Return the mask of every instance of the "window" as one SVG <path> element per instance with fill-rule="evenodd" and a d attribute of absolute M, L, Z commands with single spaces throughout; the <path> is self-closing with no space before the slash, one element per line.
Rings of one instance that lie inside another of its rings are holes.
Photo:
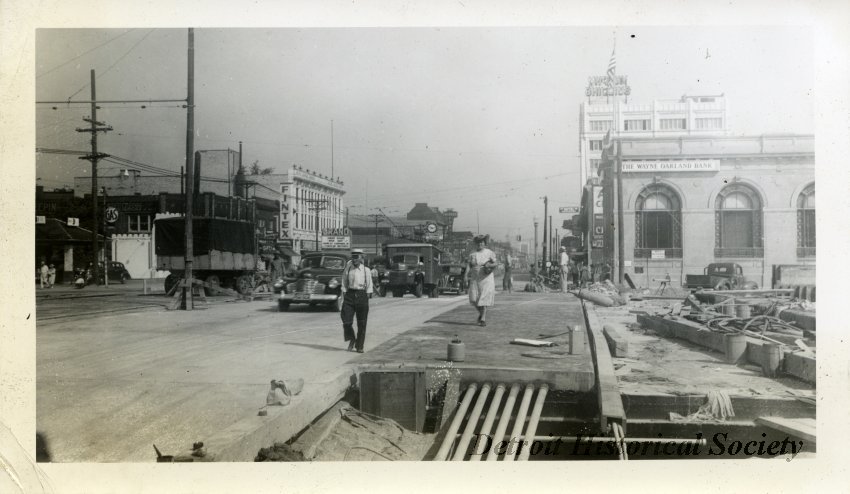
<path fill-rule="evenodd" d="M 676 118 L 678 119 L 660 119 L 660 126 L 661 130 L 682 130 L 686 129 L 686 119 Z"/>
<path fill-rule="evenodd" d="M 128 215 L 128 232 L 148 232 L 151 230 L 150 225 L 150 215 L 138 214 L 136 215 Z"/>
<path fill-rule="evenodd" d="M 589 141 L 590 145 L 590 150 L 595 151 L 601 151 L 602 149 L 602 140 L 591 140 Z"/>
<path fill-rule="evenodd" d="M 631 120 L 625 120 L 624 125 L 625 131 L 644 131 L 651 130 L 651 121 L 648 119 L 636 119 Z"/>
<path fill-rule="evenodd" d="M 763 257 L 762 214 L 762 207 L 759 195 L 752 189 L 742 184 L 735 184 L 725 187 L 718 196 L 715 205 L 715 257 Z"/>
<path fill-rule="evenodd" d="M 814 257 L 816 253 L 815 203 L 815 184 L 813 183 L 804 189 L 798 198 L 797 205 L 797 253 L 798 257 Z"/>
<path fill-rule="evenodd" d="M 639 195 L 636 204 L 635 229 L 636 249 L 635 258 L 650 258 L 652 250 L 665 250 L 665 258 L 682 258 L 681 202 L 677 194 L 668 187 L 660 184 L 655 184 L 646 187 Z"/>
<path fill-rule="evenodd" d="M 695 118 L 695 125 L 696 129 L 703 129 L 701 130 L 710 129 L 722 129 L 722 118 L 718 117 L 716 118 Z"/>
<path fill-rule="evenodd" d="M 612 126 L 612 120 L 590 120 L 590 131 L 597 132 L 603 132 L 609 130 Z"/>
<path fill-rule="evenodd" d="M 602 161 L 601 159 L 591 159 L 589 160 L 590 164 L 590 170 L 592 175 L 598 175 L 599 168 Z"/>

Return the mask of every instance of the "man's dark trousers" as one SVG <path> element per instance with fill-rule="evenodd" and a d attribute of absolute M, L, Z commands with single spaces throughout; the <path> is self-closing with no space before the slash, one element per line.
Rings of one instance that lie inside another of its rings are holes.
<path fill-rule="evenodd" d="M 355 347 L 358 351 L 362 351 L 364 347 L 369 306 L 368 301 L 368 293 L 364 290 L 349 290 L 345 292 L 341 314 L 344 331 L 344 340 L 347 342 L 355 339 Z M 353 326 L 353 321 L 356 315 L 357 323 L 357 333 L 355 337 Z"/>

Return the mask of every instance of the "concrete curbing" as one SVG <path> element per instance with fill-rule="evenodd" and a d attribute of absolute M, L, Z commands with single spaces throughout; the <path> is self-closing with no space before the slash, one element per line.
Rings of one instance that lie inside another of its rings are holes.
<path fill-rule="evenodd" d="M 286 441 L 304 429 L 342 398 L 347 390 L 357 383 L 358 370 L 356 365 L 349 365 L 327 375 L 322 380 L 305 382 L 303 392 L 293 398 L 288 406 L 270 406 L 265 408 L 268 412 L 267 416 L 253 415 L 236 423 L 203 441 L 207 455 L 203 458 L 197 458 L 196 461 L 237 462 L 252 461 L 261 448 L 270 446 L 275 442 Z M 258 396 L 258 403 L 262 401 L 263 396 Z"/>

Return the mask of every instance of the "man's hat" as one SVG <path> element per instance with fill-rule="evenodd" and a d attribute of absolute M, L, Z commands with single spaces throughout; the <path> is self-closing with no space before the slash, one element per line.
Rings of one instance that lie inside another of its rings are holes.
<path fill-rule="evenodd" d="M 560 246 L 560 250 L 562 251 L 566 251 L 566 248 L 562 246 L 561 248 Z"/>
<path fill-rule="evenodd" d="M 351 252 L 352 255 L 356 254 L 360 255 L 364 255 L 364 253 L 363 249 L 355 248 L 356 249 L 352 249 Z"/>
<path fill-rule="evenodd" d="M 475 243 L 484 242 L 485 244 L 490 242 L 489 241 L 489 235 L 479 234 L 481 235 L 476 235 L 473 239 L 474 244 Z"/>

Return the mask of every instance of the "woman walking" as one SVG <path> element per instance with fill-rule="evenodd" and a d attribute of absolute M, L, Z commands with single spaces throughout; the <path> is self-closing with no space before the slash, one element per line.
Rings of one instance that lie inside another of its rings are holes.
<path fill-rule="evenodd" d="M 473 239 L 476 249 L 469 257 L 469 298 L 470 304 L 476 307 L 479 313 L 478 322 L 479 326 L 486 326 L 486 308 L 494 305 L 495 289 L 494 270 L 498 263 L 494 252 L 485 247 L 490 236 L 478 235 Z"/>

